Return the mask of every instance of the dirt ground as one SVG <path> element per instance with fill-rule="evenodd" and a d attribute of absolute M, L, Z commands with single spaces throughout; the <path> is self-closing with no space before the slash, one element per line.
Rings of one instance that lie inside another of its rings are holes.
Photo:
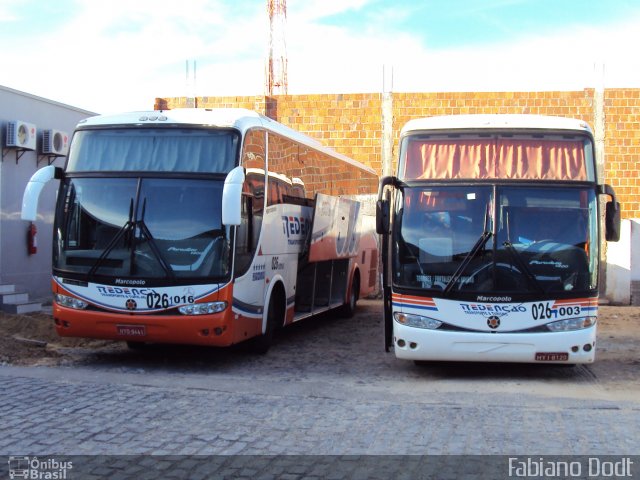
<path fill-rule="evenodd" d="M 63 338 L 58 336 L 55 330 L 52 315 L 44 313 L 39 313 L 20 315 L 13 315 L 0 312 L 0 364 L 23 365 L 59 365 L 68 362 L 67 348 L 79 347 L 98 350 L 117 345 L 120 342 L 114 342 L 99 340 L 75 338 Z"/>
<path fill-rule="evenodd" d="M 73 352 L 80 348 L 85 351 L 104 351 L 123 348 L 123 342 L 58 337 L 55 331 L 52 316 L 44 313 L 21 315 L 12 315 L 0 313 L 0 364 L 23 365 L 59 365 L 73 363 Z M 640 377 L 640 370 L 635 367 L 640 365 L 640 307 L 624 306 L 601 306 L 599 310 L 598 345 L 596 364 L 599 370 L 611 368 L 611 376 L 616 376 L 623 370 L 638 372 L 635 376 Z"/>

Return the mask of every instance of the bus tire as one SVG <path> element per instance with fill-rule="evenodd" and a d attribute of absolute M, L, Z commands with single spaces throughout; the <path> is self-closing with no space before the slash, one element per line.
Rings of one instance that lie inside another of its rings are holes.
<path fill-rule="evenodd" d="M 340 315 L 345 318 L 350 318 L 354 316 L 356 309 L 357 302 L 359 298 L 360 286 L 360 282 L 359 271 L 355 270 L 350 291 L 349 296 L 346 303 L 341 307 Z"/>
<path fill-rule="evenodd" d="M 267 313 L 267 320 L 266 329 L 264 333 L 250 340 L 250 350 L 254 353 L 263 355 L 267 353 L 271 346 L 273 341 L 274 334 L 278 327 L 283 323 L 284 315 L 281 305 L 282 301 L 280 293 L 280 289 L 276 287 L 272 292 L 269 301 Z"/>

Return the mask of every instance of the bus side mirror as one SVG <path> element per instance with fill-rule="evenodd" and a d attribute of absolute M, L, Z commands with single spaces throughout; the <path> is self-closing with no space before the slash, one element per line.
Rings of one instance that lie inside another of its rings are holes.
<path fill-rule="evenodd" d="M 616 201 L 611 201 L 606 204 L 605 213 L 605 224 L 606 232 L 605 237 L 607 241 L 618 242 L 620 238 L 621 222 L 620 204 Z"/>
<path fill-rule="evenodd" d="M 378 200 L 376 203 L 376 232 L 379 234 L 388 234 L 389 232 L 390 224 L 389 219 L 390 215 L 390 204 L 388 200 Z"/>
<path fill-rule="evenodd" d="M 62 168 L 50 165 L 38 170 L 31 177 L 24 191 L 22 205 L 21 218 L 32 222 L 36 220 L 37 214 L 37 209 L 39 197 L 44 187 L 50 180 L 63 178 L 63 172 Z"/>
<path fill-rule="evenodd" d="M 616 242 L 620 240 L 621 220 L 621 211 L 619 202 L 617 200 L 614 189 L 609 185 L 605 184 L 600 187 L 599 193 L 608 195 L 611 197 L 611 201 L 607 202 L 605 208 L 605 239 L 608 241 Z"/>
<path fill-rule="evenodd" d="M 239 166 L 234 168 L 227 176 L 225 180 L 222 195 L 222 224 L 226 226 L 237 226 L 241 224 L 242 214 L 242 190 L 245 179 L 245 172 L 244 168 Z"/>
<path fill-rule="evenodd" d="M 378 199 L 376 205 L 376 232 L 379 234 L 385 234 L 389 233 L 390 225 L 390 203 L 388 199 L 383 199 L 385 188 L 388 186 L 396 187 L 398 182 L 395 176 L 385 176 L 380 179 L 378 194 Z"/>

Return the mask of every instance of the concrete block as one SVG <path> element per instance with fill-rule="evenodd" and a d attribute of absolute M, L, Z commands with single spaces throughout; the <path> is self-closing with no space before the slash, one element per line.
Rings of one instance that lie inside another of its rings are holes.
<path fill-rule="evenodd" d="M 2 311 L 6 313 L 15 314 L 21 314 L 41 312 L 42 310 L 42 304 L 39 302 L 32 302 L 26 301 L 24 302 L 18 302 L 4 303 L 0 306 Z"/>
<path fill-rule="evenodd" d="M 10 293 L 14 293 L 15 291 L 15 285 L 7 284 L 0 284 L 0 294 Z"/>
<path fill-rule="evenodd" d="M 18 292 L 11 293 L 6 293 L 0 294 L 0 305 L 15 303 L 20 303 L 28 301 L 29 297 L 28 293 Z"/>

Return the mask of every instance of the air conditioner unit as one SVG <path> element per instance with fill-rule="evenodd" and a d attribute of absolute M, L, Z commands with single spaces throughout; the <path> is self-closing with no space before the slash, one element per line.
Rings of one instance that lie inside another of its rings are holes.
<path fill-rule="evenodd" d="M 36 150 L 36 126 L 25 122 L 15 120 L 17 121 L 11 121 L 7 123 L 6 140 L 6 146 L 29 150 Z"/>
<path fill-rule="evenodd" d="M 42 153 L 44 154 L 65 156 L 68 152 L 69 136 L 67 132 L 52 129 L 50 130 L 44 130 L 42 140 Z"/>

